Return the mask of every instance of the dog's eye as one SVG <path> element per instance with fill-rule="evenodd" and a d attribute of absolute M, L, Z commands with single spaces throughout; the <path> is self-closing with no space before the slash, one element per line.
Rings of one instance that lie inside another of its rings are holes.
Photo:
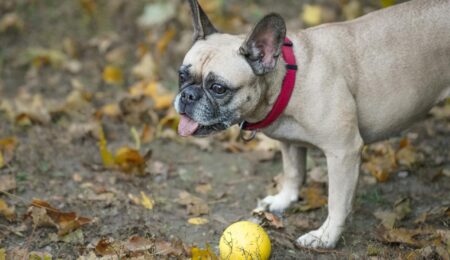
<path fill-rule="evenodd" d="M 186 72 L 180 72 L 179 75 L 179 81 L 180 83 L 184 83 L 186 80 L 187 82 L 188 76 Z"/>
<path fill-rule="evenodd" d="M 227 90 L 227 88 L 219 84 L 216 83 L 211 86 L 211 90 L 215 93 L 220 95 L 224 94 Z"/>

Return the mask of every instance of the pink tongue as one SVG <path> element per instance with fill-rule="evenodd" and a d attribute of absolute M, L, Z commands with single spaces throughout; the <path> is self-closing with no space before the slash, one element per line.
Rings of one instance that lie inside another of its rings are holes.
<path fill-rule="evenodd" d="M 183 115 L 181 115 L 181 116 L 178 127 L 178 131 L 179 135 L 184 136 L 189 136 L 191 135 L 198 129 L 199 125 L 199 124 L 188 117 Z"/>

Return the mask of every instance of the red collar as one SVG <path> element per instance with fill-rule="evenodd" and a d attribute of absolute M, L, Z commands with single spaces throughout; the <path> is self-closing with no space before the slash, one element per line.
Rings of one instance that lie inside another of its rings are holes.
<path fill-rule="evenodd" d="M 282 49 L 282 56 L 286 64 L 286 73 L 283 80 L 282 87 L 280 93 L 271 110 L 267 116 L 262 120 L 255 123 L 251 123 L 244 121 L 240 124 L 241 129 L 246 130 L 250 130 L 255 131 L 266 127 L 273 123 L 282 113 L 288 104 L 294 88 L 296 76 L 297 66 L 294 55 L 293 50 L 293 44 L 286 36 Z"/>

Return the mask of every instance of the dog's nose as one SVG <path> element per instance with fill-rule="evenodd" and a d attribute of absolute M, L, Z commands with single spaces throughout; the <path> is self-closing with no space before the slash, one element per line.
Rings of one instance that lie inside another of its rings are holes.
<path fill-rule="evenodd" d="M 181 94 L 181 101 L 186 104 L 189 104 L 199 100 L 202 96 L 202 92 L 203 93 L 200 87 L 192 86 L 188 86 Z"/>

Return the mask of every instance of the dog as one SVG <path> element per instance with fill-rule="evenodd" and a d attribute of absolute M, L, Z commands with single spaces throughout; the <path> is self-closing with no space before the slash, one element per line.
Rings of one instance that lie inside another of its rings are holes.
<path fill-rule="evenodd" d="M 284 19 L 277 14 L 270 14 L 261 19 L 248 35 L 232 35 L 218 32 L 196 0 L 188 0 L 193 13 L 194 43 L 185 56 L 179 71 L 179 91 L 173 104 L 180 117 L 178 131 L 181 136 L 207 136 L 239 123 L 244 130 L 260 131 L 269 137 L 280 141 L 284 175 L 280 192 L 273 196 L 268 196 L 262 200 L 262 205 L 270 211 L 283 212 L 293 202 L 297 200 L 299 187 L 305 180 L 307 147 L 321 148 L 326 157 L 328 172 L 328 215 L 321 227 L 299 237 L 296 242 L 299 246 L 313 248 L 331 248 L 335 247 L 344 229 L 346 218 L 350 214 L 358 179 L 363 145 L 384 139 L 399 132 L 426 114 L 436 104 L 450 95 L 450 0 L 414 0 L 371 13 L 352 21 L 327 24 L 287 34 Z"/>

